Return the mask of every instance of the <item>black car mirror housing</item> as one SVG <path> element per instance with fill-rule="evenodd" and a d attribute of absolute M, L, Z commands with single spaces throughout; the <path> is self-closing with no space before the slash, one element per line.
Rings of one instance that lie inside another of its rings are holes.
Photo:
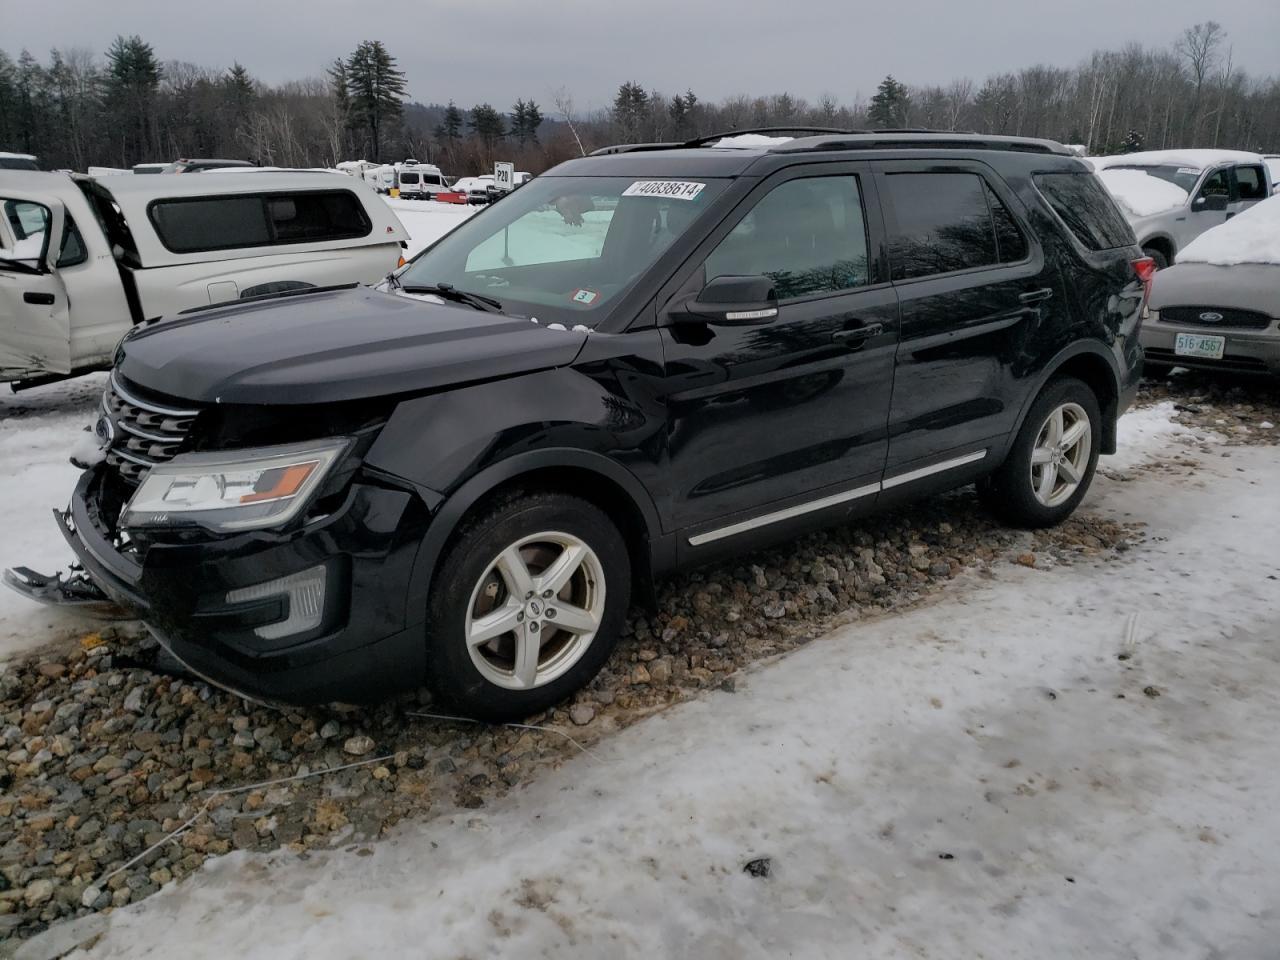
<path fill-rule="evenodd" d="M 777 293 L 773 280 L 763 275 L 749 276 L 720 276 L 709 281 L 695 298 L 685 303 L 684 311 L 690 319 L 717 325 L 735 326 L 760 325 L 772 322 L 778 315 Z"/>

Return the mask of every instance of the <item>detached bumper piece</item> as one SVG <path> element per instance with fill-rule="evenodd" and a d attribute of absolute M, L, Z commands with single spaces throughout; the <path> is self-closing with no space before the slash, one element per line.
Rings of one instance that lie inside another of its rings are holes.
<path fill-rule="evenodd" d="M 191 531 L 165 531 L 165 538 L 137 538 L 127 547 L 104 515 L 102 491 L 110 469 L 101 465 L 83 474 L 66 514 L 56 514 L 63 533 L 89 577 L 106 596 L 135 612 L 162 645 L 193 672 L 237 694 L 261 701 L 300 704 L 377 699 L 421 683 L 425 669 L 424 611 L 406 609 L 412 568 L 428 517 L 425 505 L 413 493 L 357 480 L 330 513 L 287 531 L 259 530 L 220 536 Z"/>
<path fill-rule="evenodd" d="M 31 600 L 45 605 L 70 609 L 101 620 L 121 620 L 134 618 L 134 614 L 115 603 L 86 573 L 81 565 L 75 564 L 64 574 L 44 575 L 25 567 L 16 567 L 4 570 L 0 580 L 11 589 Z"/>

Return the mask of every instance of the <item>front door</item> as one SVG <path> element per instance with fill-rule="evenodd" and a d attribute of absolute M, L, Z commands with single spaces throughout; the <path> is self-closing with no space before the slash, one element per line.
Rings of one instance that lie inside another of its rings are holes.
<path fill-rule="evenodd" d="M 63 284 L 54 269 L 62 243 L 64 213 L 62 204 L 51 198 L 8 191 L 0 199 L 0 327 L 0 380 L 16 380 L 48 374 L 63 374 L 71 372 L 70 324 L 68 299 Z"/>
<path fill-rule="evenodd" d="M 890 269 L 900 300 L 902 323 L 890 418 L 890 441 L 885 487 L 954 470 L 975 469 L 998 439 L 1013 428 L 1022 394 L 1015 383 L 1037 351 L 1026 348 L 1054 312 L 1067 309 L 1061 279 L 1032 234 L 1012 213 L 1021 206 L 998 178 L 980 162 L 942 160 L 877 164 L 889 240 Z"/>
<path fill-rule="evenodd" d="M 1228 218 L 1242 212 L 1268 196 L 1268 173 L 1262 165 L 1238 165 L 1232 169 L 1234 184 L 1228 211 Z"/>
<path fill-rule="evenodd" d="M 856 500 L 873 502 L 887 451 L 886 425 L 898 328 L 896 299 L 878 256 L 881 218 L 865 164 L 828 164 L 787 170 L 758 187 L 703 245 L 663 327 L 670 477 L 669 508 L 676 528 L 694 528 L 686 538 L 695 546 L 718 539 L 737 544 L 737 533 L 811 513 L 845 510 Z M 716 276 L 767 276 L 774 280 L 779 300 L 778 317 L 762 325 L 741 327 L 673 322 L 678 305 Z"/>

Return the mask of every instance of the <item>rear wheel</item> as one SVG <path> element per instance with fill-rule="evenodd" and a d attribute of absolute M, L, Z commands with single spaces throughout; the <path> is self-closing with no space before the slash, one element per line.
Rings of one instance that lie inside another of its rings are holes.
<path fill-rule="evenodd" d="M 616 644 L 629 603 L 630 565 L 626 546 L 617 528 L 601 510 L 584 500 L 557 494 L 531 494 L 505 498 L 464 526 L 441 561 L 442 572 L 429 601 L 427 683 L 438 697 L 469 715 L 496 722 L 517 719 L 548 708 L 590 681 L 604 664 Z"/>
<path fill-rule="evenodd" d="M 1096 470 L 1101 422 L 1100 408 L 1095 394 L 1085 383 L 1072 377 L 1052 381 L 1035 401 L 1003 465 L 978 488 L 983 501 L 994 514 L 1011 525 L 1035 528 L 1055 525 L 1070 515 L 1086 494 Z"/>

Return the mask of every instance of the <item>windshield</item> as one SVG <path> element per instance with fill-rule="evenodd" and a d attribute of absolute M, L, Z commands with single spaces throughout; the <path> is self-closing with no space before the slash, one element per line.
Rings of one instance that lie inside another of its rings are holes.
<path fill-rule="evenodd" d="M 467 221 L 403 269 L 398 277 L 405 287 L 449 284 L 460 290 L 498 299 L 506 312 L 533 316 L 545 322 L 594 325 L 607 312 L 603 308 L 625 291 L 725 188 L 727 180 L 674 181 L 620 177 L 537 177 L 472 220 Z"/>
<path fill-rule="evenodd" d="M 1199 178 L 1202 170 L 1192 167 L 1181 167 L 1173 165 L 1162 165 L 1156 166 L 1113 164 L 1105 168 L 1113 170 L 1118 169 L 1139 170 L 1151 176 L 1174 184 L 1181 188 L 1184 192 L 1190 194 Z"/>

